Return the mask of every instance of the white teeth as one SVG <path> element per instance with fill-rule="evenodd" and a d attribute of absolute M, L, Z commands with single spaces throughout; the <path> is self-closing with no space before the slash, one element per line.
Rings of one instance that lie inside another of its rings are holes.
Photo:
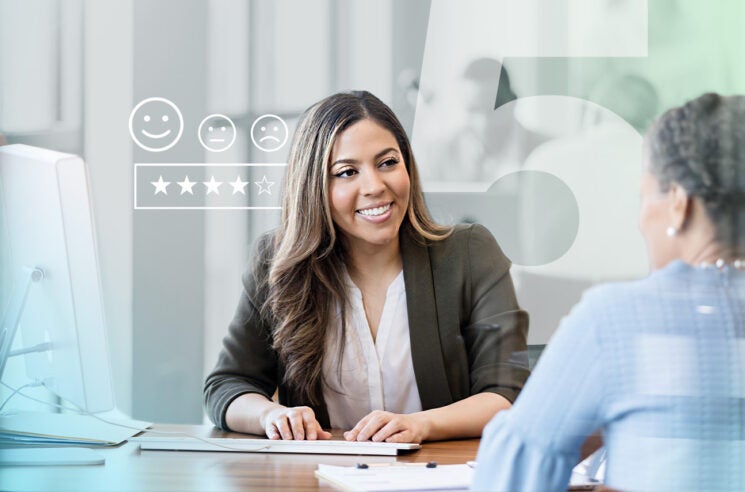
<path fill-rule="evenodd" d="M 375 208 L 365 209 L 357 211 L 359 213 L 366 216 L 377 216 L 381 215 L 386 212 L 391 208 L 391 204 L 387 204 L 387 205 Z"/>

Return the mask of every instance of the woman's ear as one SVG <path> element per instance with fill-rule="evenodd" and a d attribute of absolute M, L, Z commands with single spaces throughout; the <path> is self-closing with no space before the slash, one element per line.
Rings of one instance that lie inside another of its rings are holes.
<path fill-rule="evenodd" d="M 679 231 L 683 231 L 691 218 L 693 206 L 692 199 L 684 189 L 684 188 L 674 182 L 668 191 L 670 198 L 670 205 L 671 225 Z"/>

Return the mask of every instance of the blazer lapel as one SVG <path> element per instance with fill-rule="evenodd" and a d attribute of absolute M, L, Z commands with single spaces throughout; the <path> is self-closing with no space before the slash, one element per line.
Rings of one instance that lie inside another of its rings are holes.
<path fill-rule="evenodd" d="M 400 243 L 404 275 L 412 357 L 415 376 L 423 409 L 435 408 L 450 404 L 453 400 L 449 386 L 443 357 L 435 296 L 433 273 L 428 248 L 415 240 L 408 231 L 402 230 L 400 234 Z"/>

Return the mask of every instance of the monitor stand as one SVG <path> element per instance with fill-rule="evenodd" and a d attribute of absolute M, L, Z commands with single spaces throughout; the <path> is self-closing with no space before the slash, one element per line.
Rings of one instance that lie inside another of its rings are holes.
<path fill-rule="evenodd" d="M 34 352 L 48 350 L 49 347 L 36 346 L 11 352 L 10 349 L 13 343 L 20 319 L 21 319 L 30 287 L 32 283 L 42 281 L 45 277 L 43 269 L 37 268 L 24 268 L 17 277 L 16 281 L 13 288 L 7 310 L 4 314 L 0 326 L 0 382 L 2 379 L 6 363 L 9 357 Z"/>

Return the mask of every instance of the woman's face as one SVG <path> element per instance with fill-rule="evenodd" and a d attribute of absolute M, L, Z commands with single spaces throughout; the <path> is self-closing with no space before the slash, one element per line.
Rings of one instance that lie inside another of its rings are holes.
<path fill-rule="evenodd" d="M 645 162 L 640 184 L 640 195 L 641 199 L 639 221 L 639 228 L 645 241 L 649 258 L 651 269 L 656 270 L 663 267 L 679 256 L 677 252 L 677 238 L 667 236 L 667 228 L 673 225 L 673 218 L 671 210 L 672 193 L 661 191 L 659 181 L 648 169 L 648 162 Z"/>
<path fill-rule="evenodd" d="M 337 137 L 332 149 L 329 172 L 329 194 L 332 219 L 352 247 L 384 246 L 398 240 L 398 232 L 407 210 L 409 200 L 410 184 L 408 172 L 396 139 L 392 133 L 371 119 L 363 119 L 349 127 Z"/>

